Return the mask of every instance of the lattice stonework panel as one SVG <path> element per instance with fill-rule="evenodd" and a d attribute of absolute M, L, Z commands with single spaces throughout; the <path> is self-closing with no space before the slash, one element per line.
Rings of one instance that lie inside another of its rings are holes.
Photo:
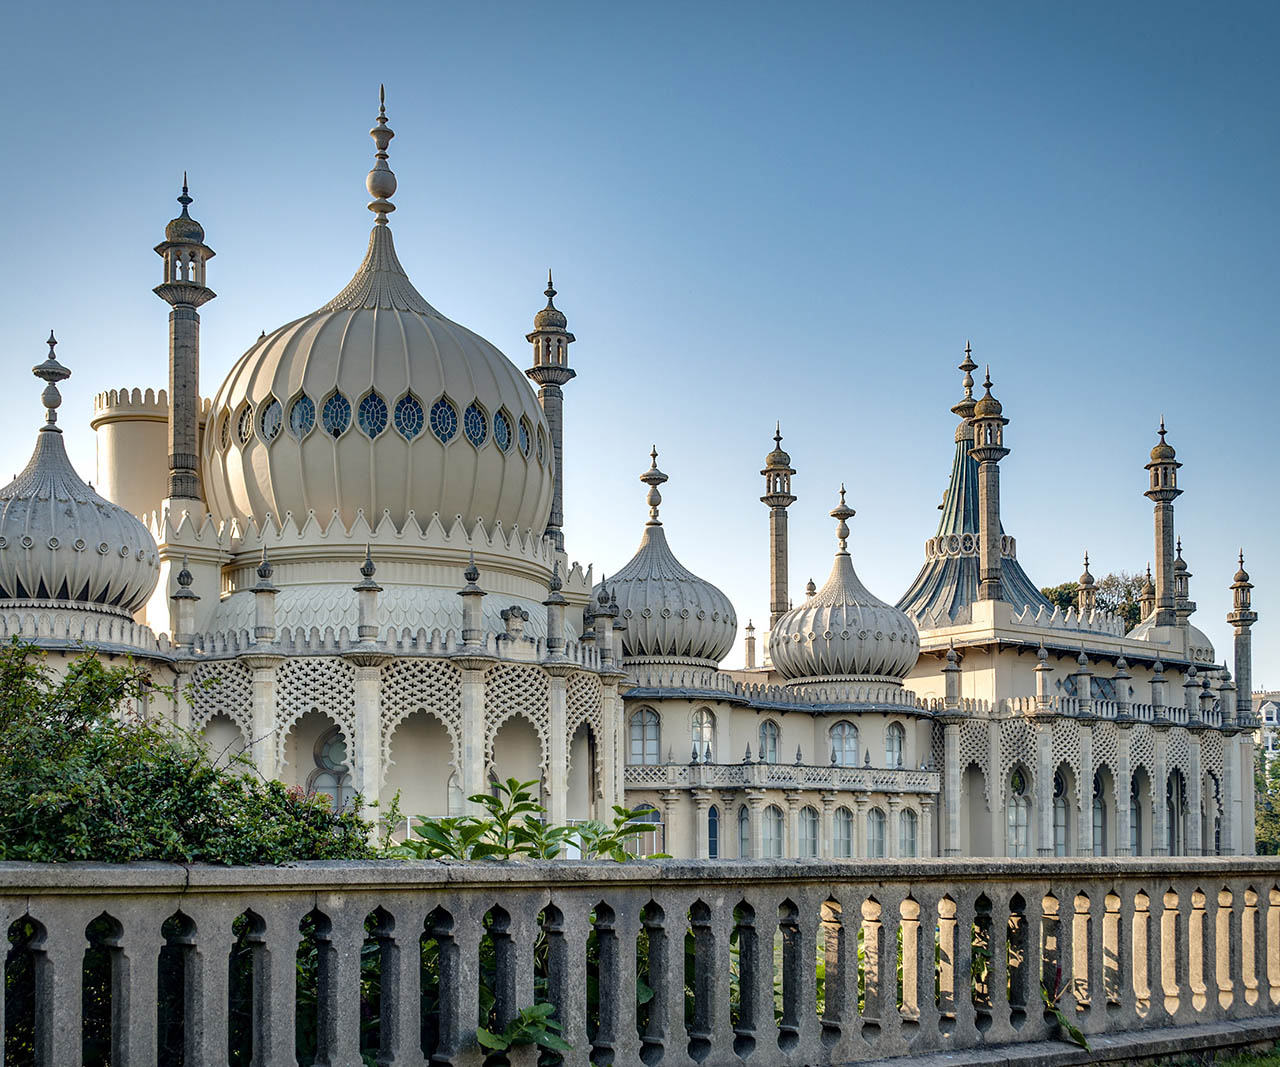
<path fill-rule="evenodd" d="M 1055 770 L 1064 762 L 1070 766 L 1078 780 L 1080 769 L 1080 725 L 1076 720 L 1059 718 L 1053 721 L 1053 766 Z"/>
<path fill-rule="evenodd" d="M 1153 773 L 1154 757 L 1154 745 L 1151 726 L 1145 724 L 1133 727 L 1133 735 L 1131 745 L 1131 767 L 1134 771 L 1140 766 L 1146 769 L 1149 775 Z"/>
<path fill-rule="evenodd" d="M 566 735 L 571 740 L 579 725 L 584 721 L 588 723 L 597 739 L 601 736 L 603 727 L 602 712 L 602 687 L 598 676 L 587 672 L 571 675 L 567 682 L 566 702 L 567 706 L 566 725 Z"/>
<path fill-rule="evenodd" d="M 1212 730 L 1202 733 L 1202 767 L 1220 777 L 1223 761 L 1223 739 L 1221 734 Z"/>
<path fill-rule="evenodd" d="M 987 721 L 983 720 L 970 720 L 961 723 L 959 743 L 959 766 L 962 777 L 971 764 L 975 764 L 982 770 L 986 784 L 986 798 L 989 806 L 994 807 L 997 798 L 993 793 L 993 778 L 988 747 Z"/>
<path fill-rule="evenodd" d="M 931 769 L 940 773 L 945 771 L 945 728 L 935 721 L 931 726 Z M 961 756 L 961 772 L 969 765 L 963 761 Z"/>
<path fill-rule="evenodd" d="M 492 761 L 494 737 L 501 726 L 513 715 L 522 714 L 533 724 L 541 741 L 544 753 L 548 746 L 549 725 L 548 708 L 549 678 L 540 668 L 514 664 L 498 664 L 487 671 L 485 684 L 486 756 Z"/>
<path fill-rule="evenodd" d="M 1103 720 L 1095 722 L 1092 727 L 1093 731 L 1093 763 L 1095 770 L 1105 763 L 1114 774 L 1116 770 L 1118 755 L 1117 727 L 1111 722 Z"/>
<path fill-rule="evenodd" d="M 202 730 L 215 715 L 222 714 L 233 720 L 240 729 L 246 741 L 252 740 L 252 674 L 244 665 L 230 660 L 199 664 L 191 674 L 190 700 L 192 707 L 192 730 Z"/>
<path fill-rule="evenodd" d="M 1189 736 L 1185 729 L 1176 728 L 1169 731 L 1168 740 L 1168 752 L 1167 763 L 1170 770 L 1177 768 L 1183 772 L 1184 778 L 1189 775 L 1190 767 L 1190 755 Z"/>
<path fill-rule="evenodd" d="M 316 710 L 326 714 L 341 727 L 349 745 L 353 745 L 355 737 L 355 699 L 354 682 L 355 668 L 345 660 L 335 657 L 288 659 L 277 669 L 276 695 L 277 761 L 283 767 L 285 756 L 285 741 L 294 724 L 306 713 Z"/>
<path fill-rule="evenodd" d="M 397 728 L 407 717 L 422 709 L 431 713 L 445 725 L 457 751 L 461 732 L 461 686 L 459 672 L 446 661 L 427 659 L 398 659 L 382 668 L 380 687 L 380 731 L 383 766 L 389 764 L 391 739 Z"/>

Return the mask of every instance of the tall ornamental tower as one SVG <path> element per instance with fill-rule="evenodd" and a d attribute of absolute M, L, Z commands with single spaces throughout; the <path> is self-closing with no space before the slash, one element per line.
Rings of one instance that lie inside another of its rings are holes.
<path fill-rule="evenodd" d="M 525 336 L 534 349 L 534 365 L 524 373 L 539 386 L 538 398 L 549 424 L 554 460 L 553 501 L 545 533 L 553 539 L 557 549 L 563 551 L 563 401 L 562 386 L 577 375 L 568 362 L 568 346 L 576 339 L 567 329 L 567 319 L 563 312 L 554 306 L 553 300 L 556 293 L 549 268 L 546 291 L 547 305 L 535 315 L 533 331 Z"/>
<path fill-rule="evenodd" d="M 1251 640 L 1251 627 L 1257 619 L 1257 613 L 1251 609 L 1251 591 L 1253 587 L 1243 564 L 1243 549 L 1239 556 L 1239 568 L 1235 575 L 1231 587 L 1233 594 L 1233 609 L 1227 616 L 1227 621 L 1232 625 L 1234 632 L 1234 671 L 1236 686 L 1236 721 L 1243 721 L 1252 715 Z"/>
<path fill-rule="evenodd" d="M 975 403 L 973 416 L 974 442 L 970 454 L 978 464 L 979 512 L 979 601 L 997 601 L 1003 599 L 1002 576 L 999 461 L 1010 453 L 1003 443 L 1003 428 L 1010 421 L 1002 416 L 1002 405 L 991 393 L 992 384 L 988 365 L 984 384 L 985 394 Z"/>
<path fill-rule="evenodd" d="M 164 261 L 164 281 L 153 290 L 162 300 L 171 305 L 169 339 L 168 497 L 172 499 L 203 500 L 198 469 L 198 425 L 200 417 L 199 379 L 199 307 L 216 296 L 206 285 L 206 264 L 216 253 L 204 243 L 204 230 L 188 213 L 190 202 L 185 171 L 182 193 L 177 199 L 182 206 L 181 214 L 166 225 L 165 240 L 154 248 Z"/>
<path fill-rule="evenodd" d="M 765 467 L 761 472 L 766 482 L 766 493 L 759 499 L 769 507 L 770 541 L 770 629 L 790 608 L 788 593 L 788 545 L 787 508 L 797 499 L 791 492 L 791 478 L 796 472 L 791 466 L 791 457 L 781 447 L 780 422 L 775 429 L 775 449 L 768 454 Z"/>
<path fill-rule="evenodd" d="M 1165 441 L 1166 431 L 1162 416 L 1158 433 L 1160 440 L 1150 451 L 1150 461 L 1145 467 L 1150 477 L 1150 488 L 1143 494 L 1154 502 L 1155 552 L 1155 585 L 1156 589 L 1155 626 L 1172 626 L 1177 623 L 1176 600 L 1174 585 L 1175 547 L 1173 502 L 1182 492 L 1177 486 L 1177 471 L 1181 465 L 1176 459 L 1175 449 Z"/>

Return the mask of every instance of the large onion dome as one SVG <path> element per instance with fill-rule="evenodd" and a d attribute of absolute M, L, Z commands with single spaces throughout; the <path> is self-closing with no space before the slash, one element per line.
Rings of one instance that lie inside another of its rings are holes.
<path fill-rule="evenodd" d="M 387 219 L 397 181 L 385 162 L 391 136 L 383 107 L 372 132 L 378 155 L 367 182 L 376 218 L 365 258 L 346 289 L 319 310 L 264 335 L 239 360 L 216 393 L 203 448 L 204 482 L 211 511 L 222 517 L 293 518 L 301 525 L 310 510 L 325 524 L 336 510 L 348 526 L 360 509 L 374 526 L 386 512 L 398 527 L 413 513 L 424 528 L 436 512 L 447 529 L 460 516 L 469 528 L 476 520 L 542 535 L 551 509 L 554 457 L 545 416 L 523 374 L 491 343 L 441 314 L 415 289 L 398 259 Z"/>
<path fill-rule="evenodd" d="M 640 478 L 649 488 L 647 500 L 651 512 L 635 556 L 609 580 L 609 590 L 615 597 L 625 628 L 621 634 L 623 657 L 629 660 L 671 660 L 714 668 L 729 653 L 736 635 L 736 616 L 729 598 L 718 588 L 689 571 L 673 556 L 657 513 L 662 499 L 657 487 L 668 479 L 656 466 L 656 447 L 651 454 L 652 466 Z"/>
<path fill-rule="evenodd" d="M 0 492 L 0 598 L 25 601 L 54 601 L 81 608 L 128 616 L 145 605 L 159 578 L 156 545 L 146 527 L 124 509 L 100 496 L 77 475 L 66 453 L 61 431 L 56 425 L 56 410 L 62 402 L 57 383 L 71 374 L 55 357 L 56 338 L 50 333 L 48 356 L 33 372 L 47 383 L 42 395 L 48 421 L 39 431 L 33 455 L 24 470 Z"/>
<path fill-rule="evenodd" d="M 871 595 L 856 575 L 847 549 L 848 521 L 855 513 L 845 502 L 845 491 L 842 485 L 839 505 L 830 513 L 838 522 L 839 549 L 828 581 L 801 605 L 780 617 L 769 636 L 769 653 L 775 667 L 791 682 L 847 680 L 900 684 L 919 658 L 919 639 L 914 625 L 906 614 Z"/>

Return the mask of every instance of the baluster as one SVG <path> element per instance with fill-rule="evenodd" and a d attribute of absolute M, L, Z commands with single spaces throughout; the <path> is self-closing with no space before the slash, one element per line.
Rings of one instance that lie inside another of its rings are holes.
<path fill-rule="evenodd" d="M 830 905 L 831 922 L 824 925 L 824 1013 L 822 1022 L 823 1044 L 829 1049 L 828 1058 L 834 1062 L 849 1062 L 863 1054 L 867 1047 L 861 1036 L 858 1003 L 858 940 L 863 902 L 862 896 L 854 891 L 851 883 L 841 883 L 839 899 Z"/>
<path fill-rule="evenodd" d="M 1220 911 L 1224 919 L 1230 914 L 1230 902 L 1222 903 L 1219 896 L 1226 890 L 1222 883 L 1206 883 L 1204 894 L 1204 907 L 1201 928 L 1201 979 L 1204 991 L 1204 1004 L 1198 1014 L 1204 1018 L 1217 1018 L 1220 996 L 1229 996 L 1230 977 L 1228 975 L 1225 983 L 1220 983 L 1218 954 L 1219 940 L 1217 934 Z"/>
<path fill-rule="evenodd" d="M 265 1067 L 295 1067 L 296 989 L 297 978 L 296 959 L 300 940 L 299 923 L 310 907 L 304 897 L 297 903 L 268 902 L 263 908 L 264 930 L 256 937 L 259 947 L 255 949 L 253 967 L 254 1065 Z"/>
<path fill-rule="evenodd" d="M 440 898 L 439 904 L 449 916 L 437 927 L 439 948 L 439 1043 L 432 1061 L 461 1067 L 482 1062 L 483 1056 L 476 1047 L 474 1034 L 477 1023 L 479 999 L 479 944 L 483 933 L 484 901 L 477 893 Z"/>
<path fill-rule="evenodd" d="M 508 989 L 512 998 L 511 1011 L 512 1016 L 535 1004 L 534 950 L 538 932 L 538 919 L 544 899 L 544 894 L 513 893 L 505 902 L 510 915 L 506 929 L 507 941 L 504 952 L 499 953 L 499 987 Z M 511 1067 L 535 1067 L 539 1050 L 535 1044 L 512 1049 L 508 1054 Z M 509 975 L 501 973 L 507 968 L 513 972 Z"/>
<path fill-rule="evenodd" d="M 980 883 L 974 882 L 956 887 L 955 895 L 956 903 L 954 1005 L 956 1020 L 954 1035 L 954 1047 L 967 1047 L 977 1044 L 979 1036 L 972 993 L 973 933 L 975 914 L 975 898 L 980 889 Z"/>
<path fill-rule="evenodd" d="M 156 1060 L 158 955 L 163 942 L 160 925 L 164 919 L 151 902 L 147 901 L 144 905 L 124 908 L 119 918 L 122 925 L 121 951 L 115 954 L 115 965 L 120 971 L 113 982 L 113 1044 L 122 1054 L 120 1058 L 121 1067 L 152 1067 Z"/>
<path fill-rule="evenodd" d="M 1252 949 L 1252 977 L 1256 994 L 1256 1000 L 1253 1007 L 1256 1014 L 1265 1014 L 1270 1012 L 1273 1006 L 1270 989 L 1269 958 L 1267 954 L 1267 898 L 1253 886 L 1249 887 L 1254 899 L 1252 911 L 1252 929 L 1250 935 Z"/>
<path fill-rule="evenodd" d="M 39 1067 L 61 1067 L 82 1062 L 82 990 L 83 960 L 86 946 L 85 929 L 94 914 L 93 908 L 66 906 L 55 897 L 44 897 L 41 902 L 38 920 L 42 925 L 44 933 L 32 947 L 43 959 L 37 959 L 36 1022 L 36 1062 Z"/>
<path fill-rule="evenodd" d="M 991 886 L 987 895 L 991 901 L 989 950 L 990 958 L 987 987 L 990 1004 L 991 1027 L 984 1039 L 989 1042 L 1012 1040 L 1015 1034 L 1011 1019 L 1011 1006 L 1009 1000 L 1009 969 L 1008 965 L 1010 908 L 1008 887 L 1003 885 Z"/>
<path fill-rule="evenodd" d="M 709 909 L 708 933 L 711 943 L 708 948 L 707 961 L 708 971 L 705 975 L 699 969 L 696 982 L 700 998 L 706 992 L 706 1016 L 710 1033 L 710 1048 L 728 1058 L 733 1048 L 734 1036 L 730 1014 L 732 993 L 731 982 L 732 955 L 730 942 L 734 924 L 733 914 L 734 900 L 730 890 L 722 890 L 706 901 Z M 698 943 L 698 968 L 703 966 L 703 944 Z"/>
<path fill-rule="evenodd" d="M 194 925 L 187 975 L 191 985 L 186 991 L 184 1010 L 184 1047 L 192 1057 L 193 1067 L 216 1067 L 226 1062 L 228 1054 L 229 984 L 229 957 L 236 939 L 232 925 L 241 905 L 234 899 L 225 903 L 214 903 L 202 900 L 183 900 L 184 908 L 190 911 Z"/>
<path fill-rule="evenodd" d="M 1049 889 L 1047 884 L 1033 882 L 1022 892 L 1025 899 L 1025 975 L 1026 1019 L 1018 1035 L 1029 1040 L 1048 1038 L 1051 1030 L 1049 1019 L 1044 1009 L 1040 991 L 1041 982 L 1048 985 L 1052 975 L 1045 975 L 1052 962 L 1046 953 L 1047 924 L 1044 901 Z"/>
<path fill-rule="evenodd" d="M 547 925 L 549 998 L 556 1006 L 555 1018 L 561 1025 L 563 1039 L 573 1046 L 573 1050 L 562 1054 L 563 1062 L 569 1067 L 587 1067 L 590 1062 L 590 1046 L 587 1036 L 586 991 L 587 987 L 586 946 L 590 927 L 586 899 L 580 896 L 559 895 Z"/>
<path fill-rule="evenodd" d="M 317 901 L 318 908 L 328 919 L 328 929 L 317 929 L 318 966 L 317 989 L 318 1023 L 318 1053 L 316 1063 L 325 1067 L 354 1067 L 361 1063 L 360 1044 L 361 1016 L 361 967 L 367 906 L 363 898 L 322 898 Z"/>
<path fill-rule="evenodd" d="M 800 890 L 796 898 L 799 911 L 797 918 L 799 947 L 798 952 L 798 976 L 796 986 L 796 1010 L 798 1015 L 799 1041 L 796 1056 L 805 1063 L 813 1064 L 825 1060 L 821 1038 L 821 1029 L 816 1008 L 816 965 L 818 940 L 821 923 L 821 905 L 826 893 L 815 888 L 807 887 Z"/>
<path fill-rule="evenodd" d="M 1114 979 L 1116 986 L 1118 1003 L 1113 1013 L 1108 1013 L 1114 1020 L 1114 1028 L 1119 1030 L 1136 1029 L 1141 1022 L 1137 1009 L 1136 980 L 1137 976 L 1137 959 L 1133 925 L 1137 919 L 1136 897 L 1141 887 L 1132 882 L 1123 882 L 1116 890 L 1120 900 L 1115 932 L 1114 955 Z"/>
<path fill-rule="evenodd" d="M 1106 929 L 1108 921 L 1108 901 L 1114 892 L 1107 883 L 1094 883 L 1089 898 L 1086 975 L 1089 1000 L 1089 1007 L 1081 1028 L 1090 1033 L 1106 1033 L 1109 1008 L 1109 1001 L 1106 977 Z"/>
<path fill-rule="evenodd" d="M 638 1033 L 636 1008 L 637 940 L 639 932 L 641 911 L 651 895 L 646 890 L 626 890 L 609 899 L 615 910 L 617 968 L 615 982 L 609 995 L 617 1001 L 618 1024 L 614 1034 L 615 1065 L 635 1064 L 641 1061 L 641 1041 Z M 600 995 L 602 1011 L 606 993 L 602 982 Z"/>
<path fill-rule="evenodd" d="M 1220 958 L 1220 965 L 1218 969 L 1220 994 L 1219 1006 L 1242 1016 L 1249 1014 L 1249 1009 L 1243 961 L 1244 953 L 1244 932 L 1243 921 L 1245 901 L 1245 887 L 1242 882 L 1234 880 L 1226 887 L 1230 895 L 1230 904 L 1224 908 L 1225 931 L 1219 925 L 1218 951 Z"/>
<path fill-rule="evenodd" d="M 612 905 L 601 902 L 595 907 L 598 962 L 598 1026 L 591 1059 L 593 1063 L 620 1064 L 619 1045 L 624 1025 L 622 998 L 629 985 L 622 980 L 620 952 L 621 928 Z"/>
<path fill-rule="evenodd" d="M 937 969 L 935 954 L 940 893 L 932 891 L 922 885 L 914 887 L 913 896 L 919 906 L 919 922 L 914 957 L 914 988 L 918 1013 L 918 1032 L 912 1044 L 914 1051 L 929 1051 L 941 1047 L 939 1028 L 940 1017 L 935 988 Z M 904 969 L 904 984 L 908 978 Z"/>
<path fill-rule="evenodd" d="M 421 1050 L 421 982 L 422 956 L 420 941 L 424 909 L 419 896 L 399 895 L 395 902 L 395 916 L 379 910 L 379 924 L 375 932 L 380 945 L 381 962 L 380 971 L 380 1063 L 388 1067 L 425 1067 L 426 1060 Z"/>
<path fill-rule="evenodd" d="M 906 887 L 900 884 L 892 884 L 885 887 L 881 897 L 879 973 L 877 983 L 879 996 L 878 1013 L 881 1030 L 880 1045 L 887 1055 L 906 1050 L 902 1027 L 902 1017 L 898 1004 L 898 953 L 902 903 L 906 896 Z"/>
<path fill-rule="evenodd" d="M 1177 890 L 1178 906 L 1174 916 L 1173 938 L 1174 946 L 1174 979 L 1176 990 L 1175 996 L 1177 1004 L 1175 1019 L 1180 1022 L 1189 1021 L 1194 1017 L 1193 992 L 1190 979 L 1191 914 L 1193 909 L 1194 884 L 1184 881 Z"/>

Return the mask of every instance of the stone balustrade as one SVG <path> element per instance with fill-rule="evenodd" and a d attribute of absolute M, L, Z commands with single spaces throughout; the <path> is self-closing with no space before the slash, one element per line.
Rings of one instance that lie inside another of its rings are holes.
<path fill-rule="evenodd" d="M 1091 1036 L 1274 1021 L 1280 1006 L 1280 860 L 1239 858 L 1196 860 L 1048 860 L 447 864 L 398 862 L 310 864 L 262 869 L 0 864 L 0 916 L 11 935 L 8 1026 L 24 1026 L 15 990 L 26 977 L 38 1064 L 81 1063 L 82 993 L 89 928 L 111 974 L 97 995 L 115 1067 L 156 1064 L 158 1030 L 183 1046 L 188 1067 L 227 1063 L 229 1010 L 240 982 L 254 1065 L 295 1064 L 295 1014 L 307 1007 L 319 1063 L 356 1067 L 362 1044 L 384 1065 L 482 1064 L 475 1036 L 482 983 L 491 993 L 498 1026 L 545 994 L 573 1047 L 563 1062 L 624 1065 L 827 1064 L 1037 1041 L 1059 1036 L 1040 994 L 1043 981 L 1064 1014 Z M 316 951 L 315 988 L 301 991 L 297 960 L 303 934 Z M 532 1065 L 532 1049 L 513 1051 L 512 1063 Z M 639 1004 L 637 973 L 653 993 Z"/>
<path fill-rule="evenodd" d="M 940 775 L 937 771 L 894 768 L 856 767 L 757 762 L 729 764 L 700 763 L 647 765 L 630 764 L 625 767 L 625 785 L 629 788 L 686 788 L 690 789 L 765 788 L 807 789 L 899 793 L 937 793 L 940 788 Z"/>

